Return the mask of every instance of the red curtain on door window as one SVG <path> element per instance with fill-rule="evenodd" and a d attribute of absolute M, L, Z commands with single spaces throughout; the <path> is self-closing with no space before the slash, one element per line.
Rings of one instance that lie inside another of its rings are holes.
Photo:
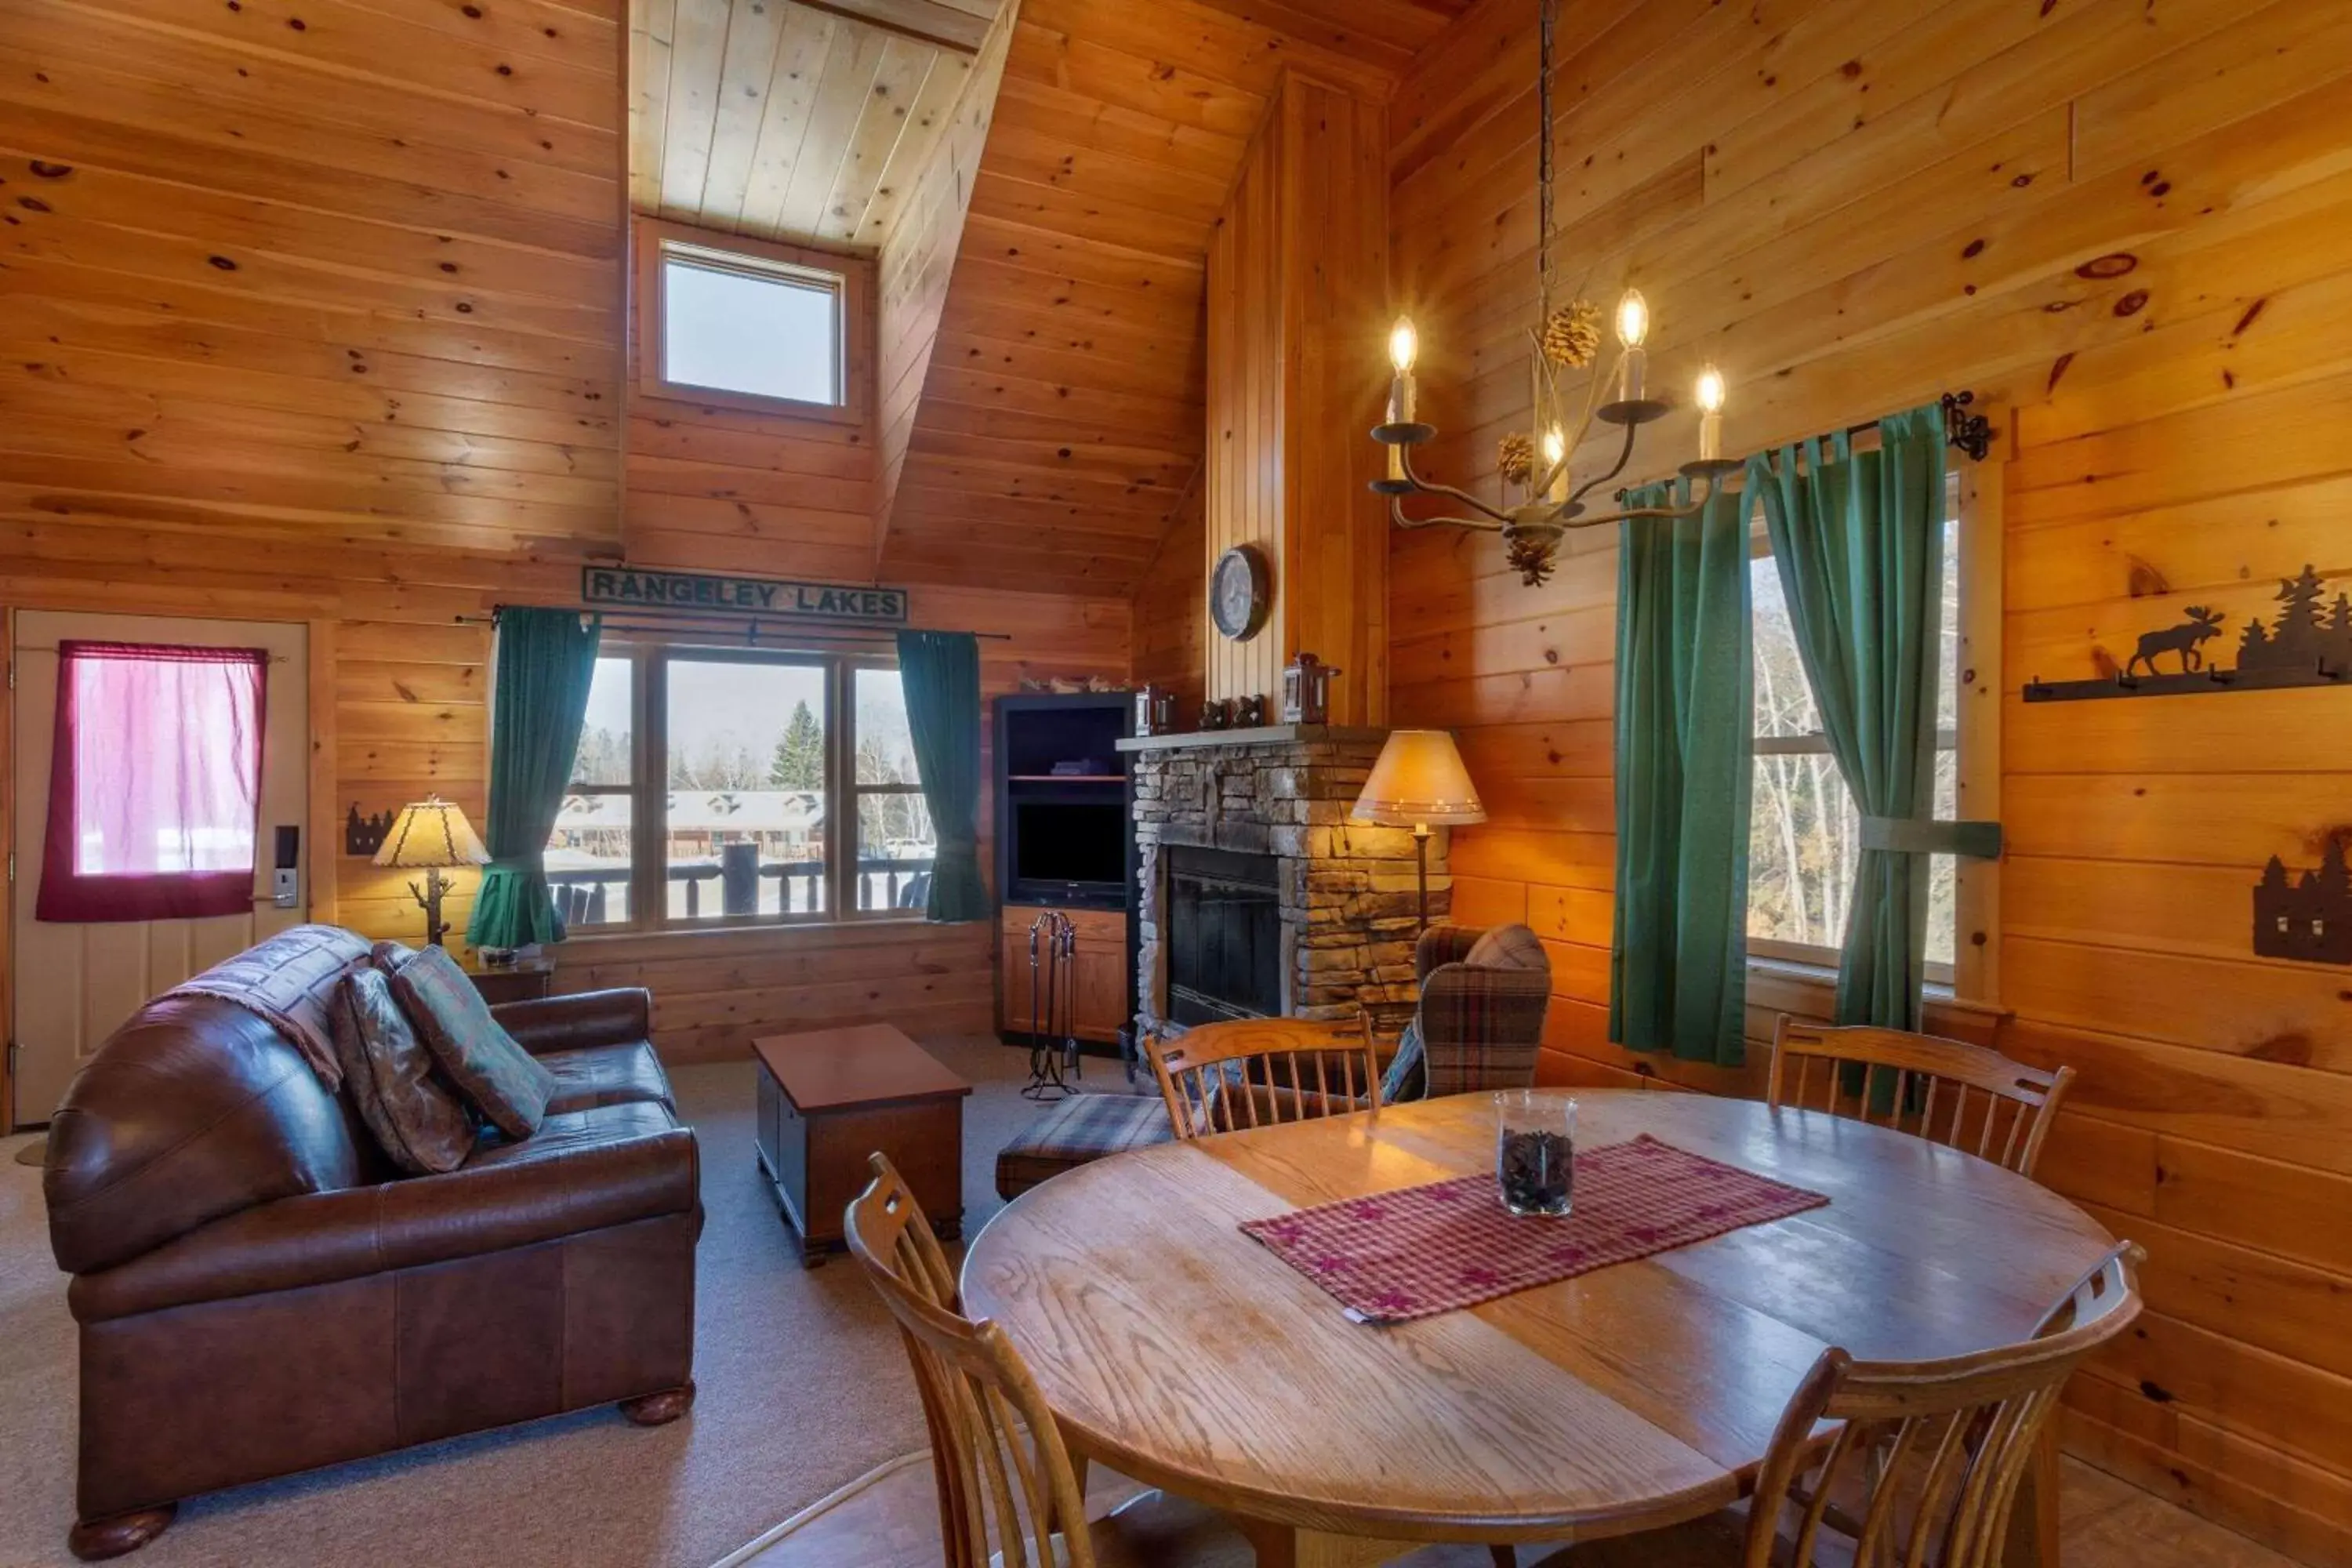
<path fill-rule="evenodd" d="M 44 865 L 35 913 L 43 921 L 96 922 L 215 916 L 247 911 L 253 900 L 268 654 L 263 650 L 62 640 Z"/>

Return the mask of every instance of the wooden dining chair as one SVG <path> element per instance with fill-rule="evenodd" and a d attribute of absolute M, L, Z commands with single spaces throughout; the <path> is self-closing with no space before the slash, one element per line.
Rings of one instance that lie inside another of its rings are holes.
<path fill-rule="evenodd" d="M 953 1269 L 910 1190 L 886 1155 L 871 1155 L 872 1181 L 845 1210 L 847 1244 L 901 1330 L 929 1431 L 945 1563 L 950 1568 L 1243 1568 L 1251 1561 L 1246 1542 L 1221 1515 L 1160 1492 L 1146 1492 L 1099 1521 L 1085 1522 L 1083 1470 L 1073 1464 L 1055 1421 L 1018 1352 L 997 1325 L 963 1316 Z"/>
<path fill-rule="evenodd" d="M 1148 1032 L 1146 1048 L 1178 1140 L 1379 1108 L 1380 1075 L 1367 1016 L 1352 1024 L 1286 1018 L 1251 1019 L 1198 1025 L 1173 1037 Z"/>
<path fill-rule="evenodd" d="M 2126 1329 L 2141 1310 L 2137 1274 L 2145 1253 L 2129 1241 L 2117 1246 L 2066 1292 L 2027 1342 L 1972 1354 L 1927 1362 L 1862 1362 L 1835 1347 L 1823 1352 L 1783 1409 L 1748 1502 L 1680 1525 L 1572 1547 L 1546 1559 L 1540 1568 L 1822 1568 L 1855 1563 L 1877 1568 L 1996 1568 L 2003 1561 L 2017 1496 L 2065 1383 L 2076 1368 Z"/>
<path fill-rule="evenodd" d="M 1907 1131 L 1986 1158 L 2024 1176 L 2032 1177 L 2057 1109 L 2074 1076 L 2071 1067 L 2047 1072 L 2019 1063 L 1989 1047 L 1944 1037 L 1880 1027 L 1808 1026 L 1781 1014 L 1778 1020 L 1767 1098 L 1771 1106 L 1822 1110 Z"/>

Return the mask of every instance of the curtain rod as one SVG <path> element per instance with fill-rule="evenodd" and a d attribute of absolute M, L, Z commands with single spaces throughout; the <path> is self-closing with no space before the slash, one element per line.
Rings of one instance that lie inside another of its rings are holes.
<path fill-rule="evenodd" d="M 718 612 L 684 612 L 659 621 L 632 621 L 604 616 L 604 629 L 624 632 L 656 633 L 684 631 L 707 634 L 723 631 L 755 643 L 762 636 L 800 640 L 860 640 L 894 635 L 900 630 L 933 631 L 954 636 L 956 629 L 877 626 L 867 627 L 802 623 L 786 616 L 738 616 Z M 545 608 L 585 615 L 604 615 L 593 606 L 499 605 L 488 615 L 457 615 L 452 618 L 458 624 L 496 625 L 498 613 L 508 608 Z M 964 634 L 986 640 L 1012 640 L 1013 634 L 978 631 Z"/>

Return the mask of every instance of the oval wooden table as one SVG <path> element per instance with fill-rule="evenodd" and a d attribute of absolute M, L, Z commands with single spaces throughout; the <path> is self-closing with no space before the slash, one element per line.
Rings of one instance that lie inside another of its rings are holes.
<path fill-rule="evenodd" d="M 1269 1566 L 1374 1564 L 1426 1542 L 1548 1541 L 1612 1534 L 1711 1512 L 1748 1489 L 1783 1405 L 1821 1350 L 1834 1343 L 1865 1358 L 1926 1358 L 1980 1350 L 2025 1337 L 2050 1305 L 2113 1244 L 2100 1226 L 2050 1191 L 1968 1154 L 1852 1120 L 1695 1094 L 1580 1091 L 1579 1141 L 1587 1149 L 1651 1133 L 1673 1145 L 1830 1195 L 1831 1205 L 1472 1308 L 1393 1327 L 1356 1325 L 1327 1294 L 1237 1228 L 1242 1221 L 1492 1168 L 1494 1112 L 1487 1096 L 1464 1096 L 1164 1146 L 1087 1165 L 1023 1194 L 971 1242 L 961 1277 L 967 1311 L 1002 1323 L 1024 1354 L 1077 1455 L 1234 1514 Z M 2052 1468 L 2042 1467 L 2041 1500 L 2021 1497 L 2010 1562 L 2046 1556 L 2055 1519 Z"/>

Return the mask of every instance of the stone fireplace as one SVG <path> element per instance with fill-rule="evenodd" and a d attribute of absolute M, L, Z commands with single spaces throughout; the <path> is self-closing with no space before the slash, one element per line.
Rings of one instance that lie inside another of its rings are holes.
<path fill-rule="evenodd" d="M 1139 859 L 1138 996 L 1146 1026 L 1265 1014 L 1316 1018 L 1353 1018 L 1360 1004 L 1370 1011 L 1376 1035 L 1392 1040 L 1413 1014 L 1416 925 L 1414 848 L 1409 831 L 1350 824 L 1346 818 L 1385 740 L 1385 731 L 1294 725 L 1139 738 L 1118 742 L 1130 754 Z M 1443 832 L 1430 846 L 1430 918 L 1443 919 L 1451 902 Z"/>

